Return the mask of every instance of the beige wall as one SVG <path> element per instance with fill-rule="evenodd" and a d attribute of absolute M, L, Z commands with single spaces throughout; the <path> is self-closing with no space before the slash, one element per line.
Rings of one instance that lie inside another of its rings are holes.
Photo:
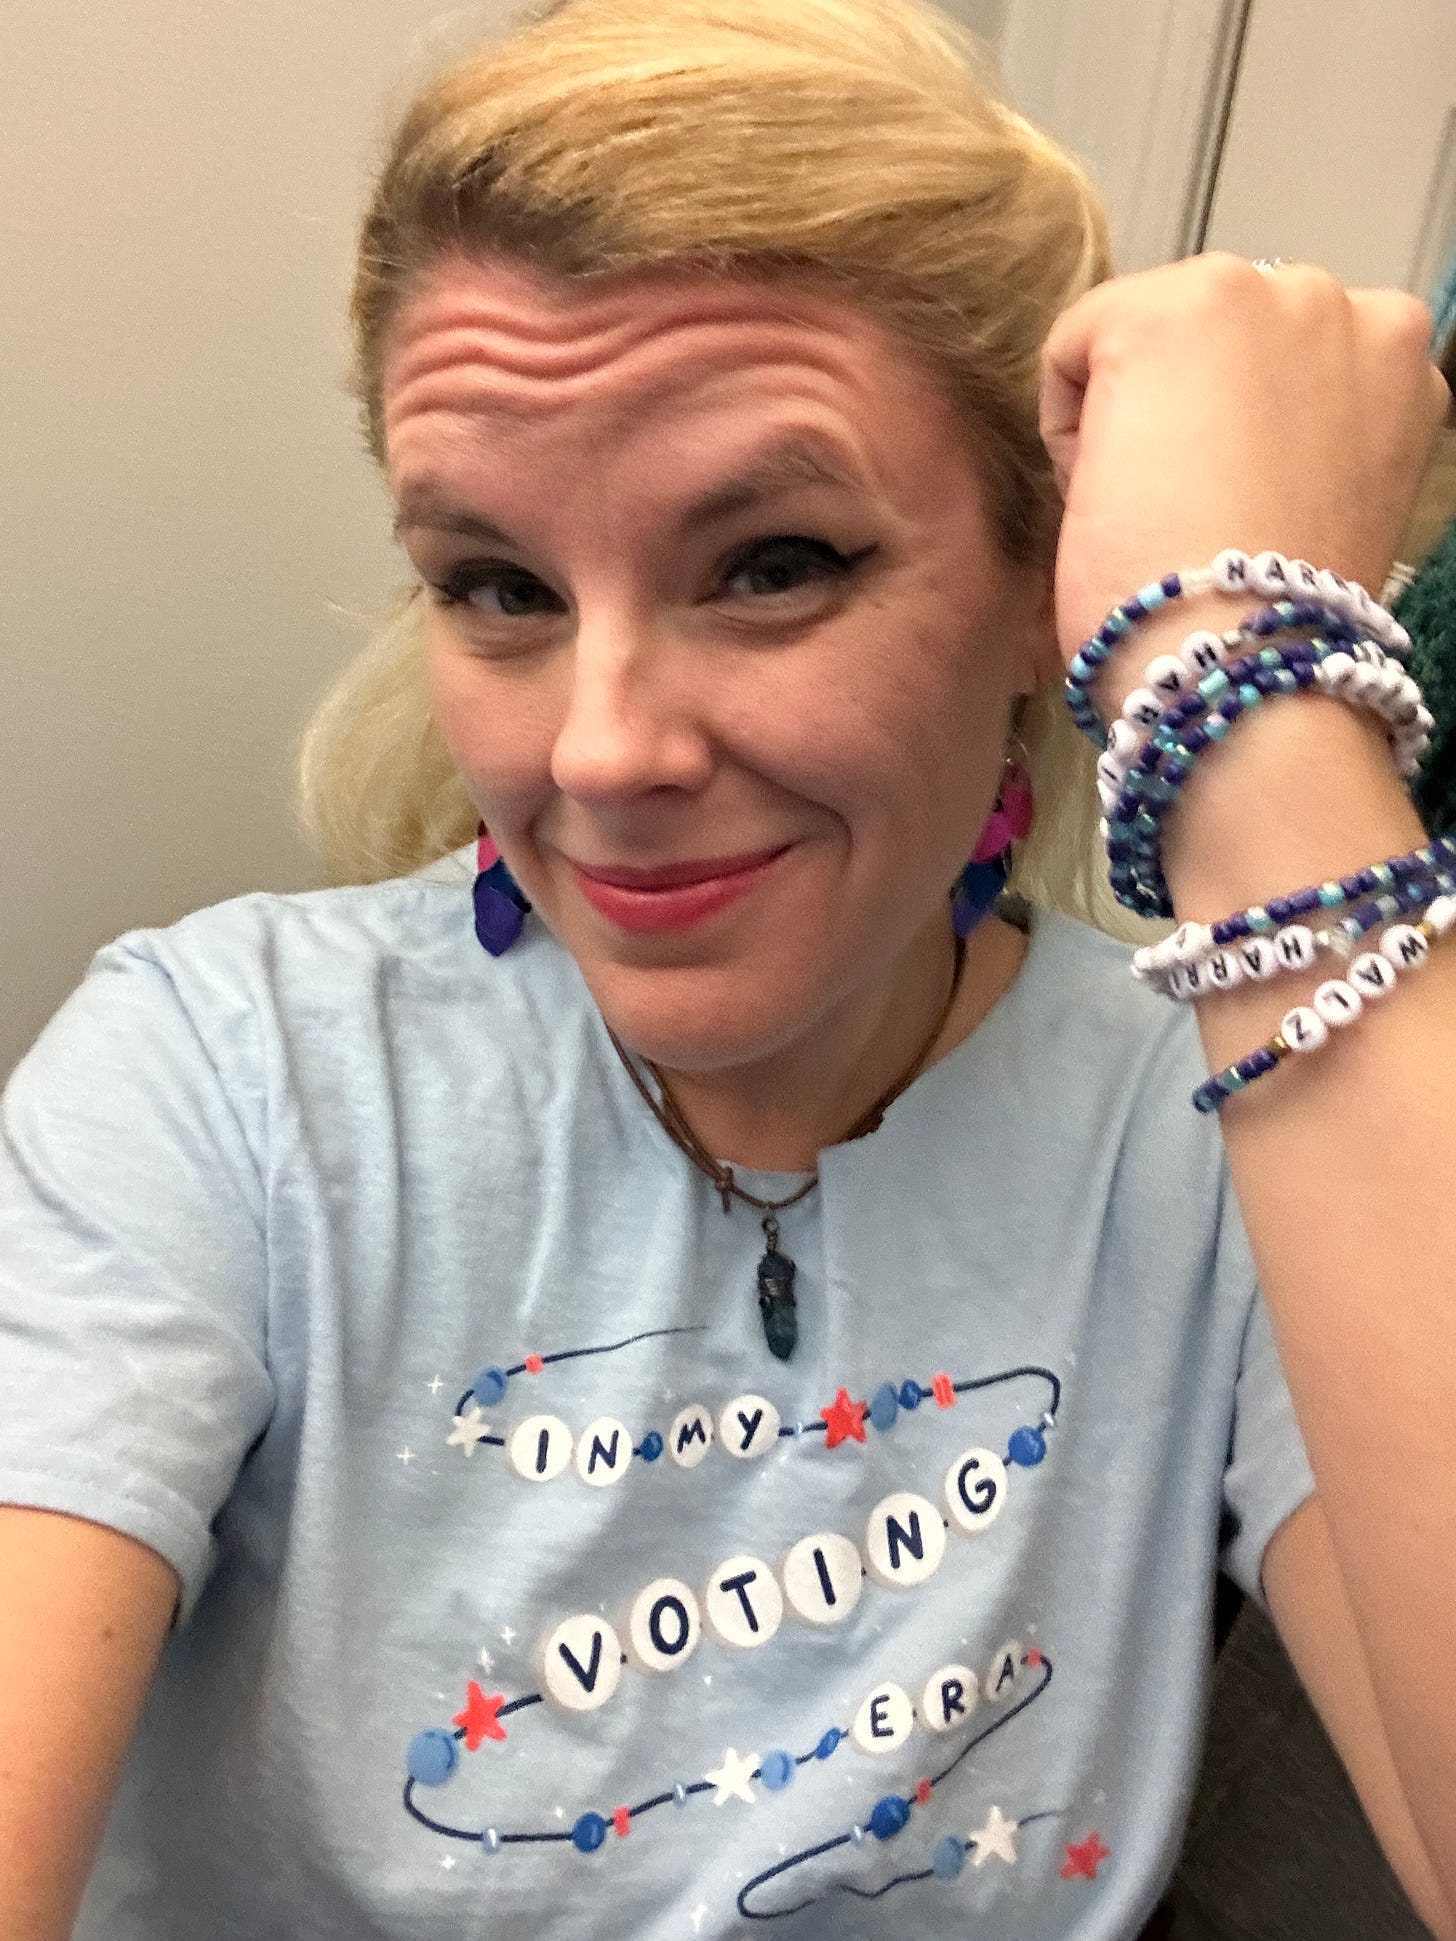
<path fill-rule="evenodd" d="M 359 638 L 330 607 L 368 608 L 399 582 L 380 491 L 359 451 L 344 376 L 343 310 L 353 227 L 378 135 L 410 75 L 502 14 L 499 4 L 444 10 L 429 0 L 249 0 L 240 7 L 185 0 L 7 0 L 0 86 L 0 752 L 0 1078 L 81 973 L 94 947 L 116 934 L 255 887 L 301 888 L 314 876 L 285 804 L 290 745 L 314 695 Z M 1004 0 L 961 0 L 972 23 L 996 28 Z"/>

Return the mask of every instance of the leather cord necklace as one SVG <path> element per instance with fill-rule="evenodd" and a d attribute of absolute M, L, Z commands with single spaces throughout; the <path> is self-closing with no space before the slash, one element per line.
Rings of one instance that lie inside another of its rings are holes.
<path fill-rule="evenodd" d="M 777 1214 L 803 1201 L 820 1184 L 817 1166 L 799 1189 L 777 1200 L 764 1199 L 739 1186 L 732 1167 L 716 1159 L 697 1138 L 659 1068 L 646 1059 L 642 1061 L 659 1091 L 655 1098 L 633 1059 L 609 1025 L 607 1034 L 632 1082 L 666 1134 L 718 1190 L 725 1215 L 730 1213 L 734 1199 L 759 1211 L 766 1249 L 757 1266 L 757 1293 L 765 1340 L 771 1352 L 782 1361 L 790 1358 L 797 1344 L 798 1326 L 794 1288 L 796 1262 L 781 1250 Z M 965 939 L 957 934 L 950 989 L 934 1025 L 906 1070 L 849 1128 L 838 1143 L 846 1143 L 877 1131 L 887 1110 L 921 1074 L 945 1028 L 959 992 L 965 960 Z"/>

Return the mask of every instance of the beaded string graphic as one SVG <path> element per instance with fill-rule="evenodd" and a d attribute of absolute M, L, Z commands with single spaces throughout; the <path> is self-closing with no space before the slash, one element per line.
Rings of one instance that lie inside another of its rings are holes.
<path fill-rule="evenodd" d="M 666 1451 L 680 1468 L 695 1468 L 714 1440 L 714 1416 L 702 1403 L 681 1410 L 666 1434 L 653 1427 L 636 1438 L 615 1418 L 598 1417 L 575 1438 L 566 1423 L 551 1415 L 532 1415 L 506 1435 L 495 1433 L 484 1411 L 502 1404 L 514 1379 L 541 1375 L 554 1364 L 615 1354 L 653 1338 L 705 1332 L 695 1326 L 645 1330 L 614 1342 L 526 1356 L 512 1367 L 484 1368 L 457 1400 L 447 1444 L 472 1455 L 477 1447 L 504 1448 L 517 1472 L 533 1481 L 553 1481 L 576 1455 L 577 1472 L 596 1486 L 617 1482 L 634 1460 L 654 1465 Z M 959 1396 L 1021 1378 L 1039 1378 L 1049 1386 L 1051 1399 L 1037 1426 L 1018 1427 L 1009 1440 L 1007 1461 L 1031 1469 L 1046 1456 L 1046 1432 L 1054 1426 L 1062 1390 L 1056 1373 L 1038 1365 L 1023 1365 L 988 1376 L 956 1381 L 942 1370 L 925 1382 L 912 1378 L 882 1382 L 868 1399 L 857 1402 L 842 1385 L 816 1418 L 785 1423 L 769 1400 L 759 1395 L 734 1397 L 717 1417 L 718 1437 L 735 1457 L 761 1456 L 776 1441 L 821 1436 L 829 1450 L 849 1441 L 864 1443 L 866 1422 L 882 1434 L 929 1400 L 942 1410 L 952 1408 Z"/>

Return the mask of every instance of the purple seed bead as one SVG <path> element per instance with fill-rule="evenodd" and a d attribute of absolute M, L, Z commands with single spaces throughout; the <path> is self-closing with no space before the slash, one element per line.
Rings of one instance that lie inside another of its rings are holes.
<path fill-rule="evenodd" d="M 1293 913 L 1293 907 L 1289 899 L 1282 897 L 1271 897 L 1266 902 L 1265 907 L 1269 915 L 1276 923 L 1285 924 Z"/>
<path fill-rule="evenodd" d="M 1295 892 L 1283 900 L 1288 906 L 1291 915 L 1306 914 L 1320 907 L 1318 889 L 1311 887 Z"/>
<path fill-rule="evenodd" d="M 1134 597 L 1124 603 L 1121 609 L 1123 616 L 1130 621 L 1136 623 L 1147 617 L 1148 610 L 1138 598 Z"/>
<path fill-rule="evenodd" d="M 1181 576 L 1175 571 L 1165 576 L 1160 583 L 1165 594 L 1170 598 L 1180 597 L 1182 590 Z"/>

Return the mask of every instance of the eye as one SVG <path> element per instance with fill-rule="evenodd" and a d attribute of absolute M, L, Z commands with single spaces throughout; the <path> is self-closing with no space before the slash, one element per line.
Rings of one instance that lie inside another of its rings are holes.
<path fill-rule="evenodd" d="M 443 582 L 428 582 L 435 600 L 444 607 L 465 606 L 487 618 L 520 618 L 565 612 L 565 604 L 553 590 L 527 569 L 499 560 L 463 566 Z"/>
<path fill-rule="evenodd" d="M 844 579 L 861 562 L 878 549 L 870 545 L 848 556 L 826 541 L 799 535 L 774 535 L 742 548 L 730 559 L 722 581 L 727 590 L 754 598 L 771 598 L 799 591 L 816 582 Z"/>

